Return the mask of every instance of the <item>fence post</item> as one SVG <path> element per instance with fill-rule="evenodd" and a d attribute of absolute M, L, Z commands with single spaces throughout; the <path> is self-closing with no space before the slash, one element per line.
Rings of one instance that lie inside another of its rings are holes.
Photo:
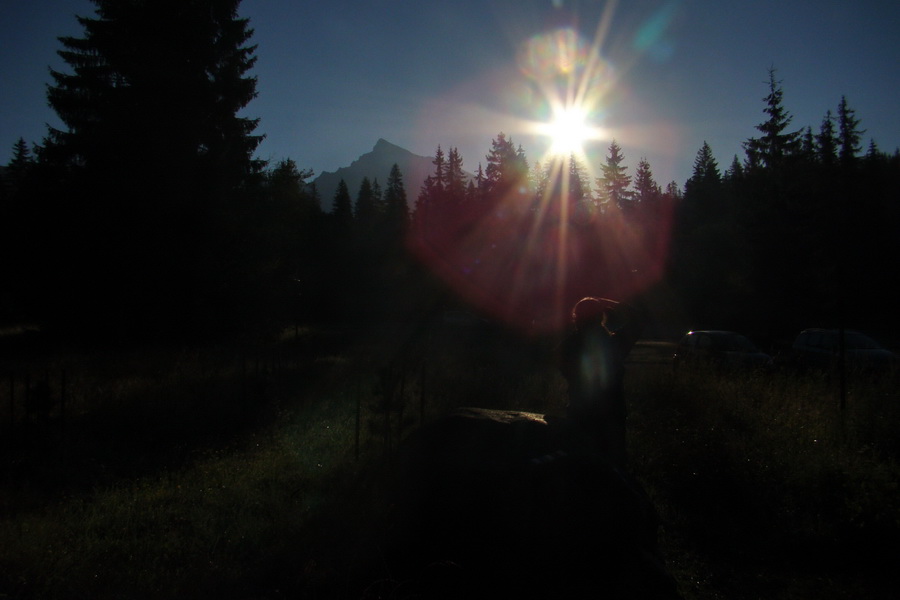
<path fill-rule="evenodd" d="M 425 393 L 426 381 L 426 361 L 423 359 L 421 368 L 420 391 L 420 426 L 425 425 L 425 411 L 426 397 Z"/>
<path fill-rule="evenodd" d="M 358 376 L 356 390 L 356 404 L 355 427 L 355 456 L 356 462 L 359 462 L 360 454 L 360 440 L 361 418 L 361 376 Z"/>
<path fill-rule="evenodd" d="M 9 440 L 11 446 L 15 428 L 15 412 L 14 408 L 15 402 L 14 403 L 15 395 L 15 373 L 10 371 L 9 378 L 9 388 L 10 392 L 9 397 L 10 421 L 9 434 Z"/>
<path fill-rule="evenodd" d="M 60 408 L 61 430 L 65 434 L 66 416 L 66 373 L 64 368 L 61 372 L 60 393 Z"/>

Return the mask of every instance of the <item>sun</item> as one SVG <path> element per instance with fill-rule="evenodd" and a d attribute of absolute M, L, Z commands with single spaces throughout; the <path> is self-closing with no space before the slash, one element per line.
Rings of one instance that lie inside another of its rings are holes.
<path fill-rule="evenodd" d="M 562 154 L 566 155 L 583 152 L 583 144 L 587 137 L 588 132 L 585 112 L 577 107 L 569 107 L 557 111 L 548 128 L 548 133 L 551 139 L 551 146 L 550 151 L 555 154 Z"/>
<path fill-rule="evenodd" d="M 589 123 L 587 110 L 579 106 L 555 107 L 551 120 L 540 127 L 540 132 L 550 138 L 549 153 L 556 156 L 562 155 L 566 156 L 574 154 L 580 156 L 584 154 L 584 144 L 597 136 L 596 128 Z"/>

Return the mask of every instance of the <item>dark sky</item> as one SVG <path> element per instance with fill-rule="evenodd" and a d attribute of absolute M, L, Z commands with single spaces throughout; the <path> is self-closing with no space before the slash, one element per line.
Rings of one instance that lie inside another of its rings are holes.
<path fill-rule="evenodd" d="M 723 171 L 762 120 L 769 68 L 775 66 L 795 128 L 811 126 L 816 132 L 827 110 L 835 112 L 843 94 L 865 128 L 864 148 L 872 137 L 882 150 L 893 152 L 900 144 L 900 2 L 760 0 L 742 3 L 719 0 L 603 1 L 460 0 L 448 3 L 401 0 L 350 1 L 244 0 L 240 14 L 251 19 L 257 51 L 258 98 L 247 107 L 245 115 L 262 118 L 258 131 L 268 136 L 259 149 L 261 159 L 293 158 L 301 167 L 332 171 L 346 165 L 383 138 L 419 154 L 432 155 L 437 145 L 459 148 L 467 170 L 474 171 L 501 130 L 523 145 L 530 161 L 540 160 L 550 141 L 536 133 L 535 124 L 547 118 L 547 98 L 534 77 L 554 41 L 567 40 L 566 52 L 579 51 L 577 58 L 594 69 L 588 76 L 577 66 L 569 75 L 586 83 L 590 123 L 603 133 L 586 148 L 595 169 L 613 136 L 621 145 L 631 174 L 642 156 L 646 156 L 659 183 L 686 181 L 698 148 L 708 141 Z M 44 100 L 49 66 L 60 67 L 57 36 L 82 34 L 74 15 L 93 16 L 93 5 L 86 0 L 0 0 L 0 164 L 7 162 L 17 138 L 40 143 L 46 123 L 59 124 Z"/>

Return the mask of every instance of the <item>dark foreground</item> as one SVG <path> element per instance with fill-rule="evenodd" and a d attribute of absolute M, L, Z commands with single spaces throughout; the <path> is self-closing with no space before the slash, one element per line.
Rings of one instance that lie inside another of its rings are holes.
<path fill-rule="evenodd" d="M 385 529 L 392 506 L 387 487 L 400 439 L 453 406 L 472 405 L 558 415 L 565 403 L 565 388 L 551 368 L 517 346 L 503 341 L 474 345 L 460 335 L 459 352 L 416 362 L 389 343 L 320 332 L 300 332 L 260 351 L 215 350 L 56 357 L 37 366 L 54 373 L 65 366 L 68 399 L 64 424 L 57 407 L 42 420 L 2 419 L 4 476 L 0 486 L 0 598 L 309 598 L 412 597 L 413 587 L 383 559 L 393 539 Z M 900 584 L 893 565 L 900 563 L 896 397 L 876 386 L 853 385 L 847 413 L 837 415 L 829 382 L 746 374 L 672 378 L 666 345 L 642 343 L 631 353 L 626 380 L 629 408 L 629 468 L 660 517 L 659 550 L 682 598 L 776 599 L 890 597 Z M 527 555 L 532 564 L 546 564 L 548 577 L 531 571 L 532 581 L 550 581 L 562 549 L 526 542 L 529 531 L 547 531 L 558 515 L 533 515 L 515 520 L 534 524 L 500 565 Z M 18 399 L 24 364 L 5 362 L 18 383 L 3 382 L 4 413 L 10 388 Z M 586 561 L 577 565 L 579 574 L 609 575 L 607 566 Z"/>

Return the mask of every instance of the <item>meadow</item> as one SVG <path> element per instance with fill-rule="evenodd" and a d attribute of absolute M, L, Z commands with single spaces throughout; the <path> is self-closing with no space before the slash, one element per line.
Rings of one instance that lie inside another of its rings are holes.
<path fill-rule="evenodd" d="M 397 444 L 418 425 L 460 404 L 562 414 L 566 401 L 565 383 L 541 351 L 510 337 L 481 335 L 475 330 L 436 330 L 417 336 L 387 332 L 304 329 L 287 331 L 280 340 L 248 346 L 85 352 L 67 350 L 2 365 L 19 377 L 0 389 L 0 407 L 18 397 L 24 368 L 57 382 L 65 371 L 66 407 L 37 420 L 0 409 L 3 478 L 0 482 L 0 598 L 403 598 L 402 587 L 382 561 L 380 542 L 386 507 L 384 484 Z M 630 467 L 654 501 L 661 518 L 660 539 L 667 563 L 685 600 L 771 598 L 777 599 L 887 597 L 897 589 L 900 537 L 899 397 L 890 381 L 851 378 L 845 410 L 841 410 L 834 379 L 824 375 L 700 372 L 672 374 L 670 343 L 641 342 L 632 353 L 627 367 Z"/>

